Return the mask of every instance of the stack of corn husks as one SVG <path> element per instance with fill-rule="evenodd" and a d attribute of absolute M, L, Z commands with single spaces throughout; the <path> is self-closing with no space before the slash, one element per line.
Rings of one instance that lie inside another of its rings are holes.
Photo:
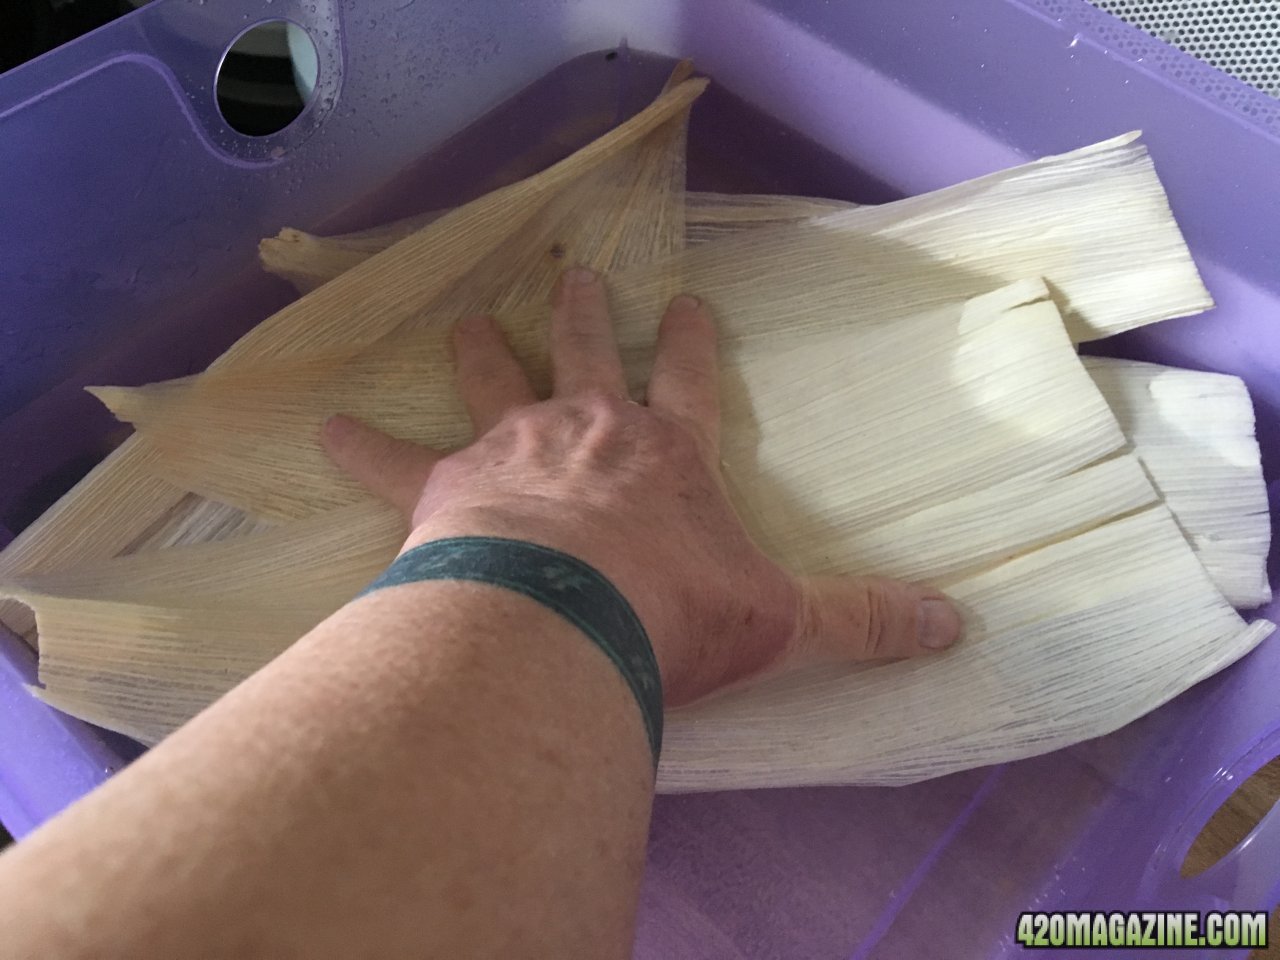
<path fill-rule="evenodd" d="M 0 556 L 4 621 L 39 644 L 41 697 L 66 712 L 154 744 L 356 594 L 394 555 L 404 535 L 400 520 L 327 462 L 317 437 L 327 416 L 345 411 L 399 436 L 446 448 L 469 441 L 468 421 L 454 392 L 446 339 L 451 323 L 469 312 L 495 313 L 533 376 L 546 385 L 545 299 L 560 268 L 576 261 L 606 272 L 619 340 L 633 387 L 643 387 L 660 307 L 680 289 L 709 302 L 723 334 L 724 474 L 755 537 L 779 560 L 804 573 L 876 573 L 937 583 L 966 611 L 968 637 L 951 652 L 915 662 L 802 669 L 670 714 L 658 782 L 665 791 L 828 783 L 904 783 L 1047 751 L 1119 728 L 1242 656 L 1274 629 L 1236 614 L 1268 600 L 1269 520 L 1249 397 L 1234 377 L 1077 356 L 1076 344 L 1211 306 L 1143 146 L 1131 135 L 901 202 L 871 208 L 806 198 L 685 193 L 684 144 L 688 111 L 706 83 L 679 69 L 651 107 L 548 170 L 464 206 L 328 239 L 289 229 L 261 244 L 262 262 L 305 294 L 240 340 L 204 374 L 149 386 L 94 391 L 136 434 Z"/>

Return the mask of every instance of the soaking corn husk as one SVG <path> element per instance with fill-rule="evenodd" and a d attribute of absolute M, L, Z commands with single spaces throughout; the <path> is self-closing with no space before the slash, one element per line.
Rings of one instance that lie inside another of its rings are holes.
<path fill-rule="evenodd" d="M 1110 405 L 1131 444 L 1210 577 L 1234 606 L 1249 610 L 1272 600 L 1266 565 L 1270 547 L 1271 525 L 1252 405 L 1245 383 L 1236 377 L 1126 360 L 1085 358 L 1086 368 Z"/>
<path fill-rule="evenodd" d="M 1252 433 L 1236 402 L 1229 419 L 1198 393 L 1179 406 L 1128 385 L 1120 422 L 1071 343 L 1198 310 L 1209 304 L 1144 151 L 1130 136 L 882 208 L 842 208 L 795 198 L 686 197 L 683 190 L 684 122 L 700 86 L 678 74 L 651 108 L 550 170 L 442 215 L 314 245 L 351 256 L 340 265 L 295 258 L 294 269 L 324 284 L 244 338 L 204 376 L 99 394 L 141 433 L 0 557 L 0 592 L 34 612 L 41 640 L 40 697 L 68 712 L 153 743 L 260 666 L 360 589 L 392 556 L 403 533 L 396 518 L 330 468 L 315 442 L 320 419 L 341 408 L 402 435 L 444 446 L 467 441 L 465 419 L 450 385 L 444 327 L 463 312 L 495 311 L 543 389 L 547 381 L 541 302 L 563 261 L 606 268 L 629 381 L 643 384 L 658 307 L 676 288 L 691 288 L 712 302 L 724 329 L 724 471 L 737 506 L 755 537 L 777 559 L 804 573 L 876 572 L 937 582 L 965 609 L 969 635 L 961 646 L 930 660 L 879 666 L 806 668 L 671 714 L 658 786 L 675 791 L 815 783 L 904 783 L 1044 751 L 1116 729 L 1242 655 L 1274 628 L 1264 620 L 1247 627 L 1216 588 L 1187 541 L 1232 538 L 1220 570 L 1256 593 L 1257 544 L 1254 491 L 1214 514 L 1196 504 L 1197 483 L 1183 483 L 1172 431 L 1180 424 L 1221 454 L 1238 448 L 1211 439 Z M 69 541 L 86 519 L 95 522 L 78 548 Z"/>
<path fill-rule="evenodd" d="M 726 391 L 723 454 L 738 506 L 758 540 L 795 569 L 818 573 L 875 571 L 936 581 L 966 607 L 970 640 L 923 671 L 903 667 L 813 669 L 673 714 L 659 781 L 665 791 L 807 783 L 900 783 L 1035 752 L 1115 729 L 1181 690 L 1181 676 L 1200 676 L 1246 652 L 1269 628 L 1247 628 L 1209 581 L 1127 444 L 1119 425 L 1074 351 L 1044 284 L 1028 280 L 983 297 L 873 328 L 805 338 L 786 348 L 741 353 Z M 34 608 L 41 625 L 44 697 L 59 707 L 152 743 L 262 664 L 354 593 L 393 555 L 402 529 L 379 508 L 357 504 L 233 542 L 166 551 L 25 582 L 6 590 Z M 1003 680 L 1011 702 L 990 691 L 993 651 L 1018 651 L 1029 642 L 1076 651 L 1087 641 L 1093 653 L 1072 672 L 1060 652 L 1044 664 L 1056 677 L 1051 685 L 1030 667 Z M 1140 638 L 1164 584 L 1178 590 L 1147 663 Z M 891 711 L 864 723 L 853 705 L 887 698 L 914 704 L 913 723 Z M 748 729 L 755 745 L 744 751 L 721 728 L 724 715 L 735 731 Z M 799 752 L 794 741 L 805 730 L 816 733 Z M 1130 666 L 1097 674 L 1093 664 Z"/>
<path fill-rule="evenodd" d="M 263 239 L 259 245 L 259 258 L 265 270 L 288 281 L 301 293 L 309 292 L 443 216 L 446 211 L 432 211 L 379 226 L 335 236 L 319 236 L 294 228 L 284 228 L 276 236 Z M 689 192 L 685 212 L 687 245 L 697 245 L 745 229 L 794 223 L 827 213 L 854 208 L 854 204 L 824 199 L 762 194 L 753 195 Z"/>
<path fill-rule="evenodd" d="M 989 292 L 1023 276 L 1046 276 L 1077 340 L 1196 310 L 1209 302 L 1169 212 L 1146 152 L 1130 138 L 1119 139 L 896 204 L 839 211 L 780 227 L 749 230 L 616 273 L 609 284 L 617 337 L 635 390 L 642 382 L 660 309 L 678 284 L 696 291 L 716 310 L 728 359 L 749 348 L 773 352 L 775 342 L 857 326 L 866 330 L 911 314 Z M 155 469 L 171 483 L 270 519 L 295 519 L 351 502 L 362 492 L 327 461 L 318 444 L 319 425 L 337 409 L 359 416 L 396 435 L 446 449 L 468 440 L 468 427 L 452 388 L 446 325 L 427 315 L 411 320 L 357 356 L 345 351 L 313 352 L 310 357 L 229 370 L 136 389 L 108 388 L 94 391 L 117 416 L 134 425 L 159 453 Z M 545 309 L 539 296 L 488 307 L 498 314 L 516 351 L 545 390 L 546 374 Z M 531 239 L 519 235 L 501 259 L 526 257 Z M 285 486 L 276 479 L 285 468 L 298 480 Z"/>
<path fill-rule="evenodd" d="M 355 352 L 415 317 L 457 317 L 460 312 L 487 308 L 510 293 L 510 286 L 493 295 L 491 268 L 504 269 L 507 261 L 493 254 L 519 230 L 535 231 L 549 205 L 589 175 L 610 186 L 606 198 L 615 204 L 635 202 L 655 216 L 643 223 L 635 209 L 618 210 L 614 218 L 589 199 L 592 228 L 601 232 L 582 247 L 603 252 L 599 260 L 584 251 L 582 261 L 604 270 L 627 260 L 627 246 L 646 237 L 661 239 L 653 254 L 678 248 L 684 231 L 680 200 L 660 196 L 663 188 L 683 196 L 684 133 L 689 107 L 707 85 L 682 63 L 654 102 L 628 121 L 539 174 L 486 195 L 454 211 L 317 291 L 286 307 L 243 336 L 210 367 L 217 370 L 331 349 Z M 139 436 L 126 442 L 0 553 L 0 577 L 58 569 L 73 563 L 106 558 L 157 546 L 156 531 L 209 524 L 211 515 L 223 526 L 235 525 L 237 511 L 224 505 L 207 507 L 186 488 L 165 481 L 156 470 L 156 451 Z M 35 624 L 26 608 L 11 603 L 0 606 L 0 621 L 35 645 Z M 532 278 L 519 277 L 535 298 L 542 293 Z M 559 259 L 542 270 L 543 281 L 553 273 Z M 636 183 L 648 184 L 644 196 L 637 196 Z M 612 164 L 614 174 L 598 173 Z"/>

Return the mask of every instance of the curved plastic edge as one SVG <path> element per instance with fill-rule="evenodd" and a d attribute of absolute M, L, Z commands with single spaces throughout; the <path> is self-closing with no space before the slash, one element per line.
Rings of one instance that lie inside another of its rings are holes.
<path fill-rule="evenodd" d="M 1246 837 L 1211 866 L 1195 877 L 1174 880 L 1167 884 L 1167 889 L 1186 893 L 1215 902 L 1251 908 L 1272 908 L 1280 895 L 1280 802 L 1276 802 Z M 1255 743 L 1232 765 L 1224 769 L 1177 833 L 1177 841 L 1170 846 L 1179 864 L 1206 824 L 1246 780 L 1280 755 L 1280 725 L 1276 725 Z"/>
<path fill-rule="evenodd" d="M 109 744 L 100 730 L 53 710 L 29 694 L 27 687 L 36 682 L 36 656 L 26 643 L 7 630 L 0 628 L 0 821 L 15 839 L 21 839 L 50 817 L 109 778 L 131 760 L 124 745 Z"/>

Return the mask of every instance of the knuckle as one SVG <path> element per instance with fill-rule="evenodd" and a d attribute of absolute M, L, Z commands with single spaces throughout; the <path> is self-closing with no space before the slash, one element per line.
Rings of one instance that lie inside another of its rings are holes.
<path fill-rule="evenodd" d="M 591 387 L 580 394 L 578 399 L 583 410 L 591 415 L 604 417 L 617 415 L 626 404 L 621 398 L 597 387 Z"/>
<path fill-rule="evenodd" d="M 681 463 L 687 463 L 695 461 L 703 462 L 703 450 L 699 439 L 683 425 L 664 418 L 653 418 L 658 438 L 673 459 Z"/>
<path fill-rule="evenodd" d="M 862 610 L 862 638 L 864 655 L 869 659 L 882 659 L 894 655 L 895 642 L 895 603 L 891 593 L 885 585 L 877 581 L 870 581 L 864 584 Z"/>
<path fill-rule="evenodd" d="M 626 429 L 630 431 L 642 430 L 644 422 L 648 419 L 642 407 L 629 403 L 626 399 L 604 390 L 591 389 L 577 398 L 579 415 L 584 423 L 590 424 L 595 429 L 611 433 Z"/>
<path fill-rule="evenodd" d="M 504 422 L 518 446 L 527 446 L 547 430 L 547 426 L 565 413 L 557 413 L 557 406 L 563 411 L 563 407 L 552 402 L 518 409 L 510 413 Z"/>

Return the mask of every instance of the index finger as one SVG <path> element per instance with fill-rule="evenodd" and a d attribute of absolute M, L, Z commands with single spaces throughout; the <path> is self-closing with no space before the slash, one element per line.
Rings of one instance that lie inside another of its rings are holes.
<path fill-rule="evenodd" d="M 718 449 L 720 426 L 717 338 L 714 323 L 705 305 L 694 296 L 680 295 L 673 299 L 660 323 L 655 360 L 647 392 L 647 401 L 650 408 L 666 413 L 684 422 L 698 432 L 714 451 Z"/>
<path fill-rule="evenodd" d="M 609 314 L 605 288 L 598 275 L 588 268 L 575 267 L 563 272 L 553 295 L 550 329 L 554 392 L 558 396 L 569 396 L 595 391 L 626 397 L 627 385 Z"/>

